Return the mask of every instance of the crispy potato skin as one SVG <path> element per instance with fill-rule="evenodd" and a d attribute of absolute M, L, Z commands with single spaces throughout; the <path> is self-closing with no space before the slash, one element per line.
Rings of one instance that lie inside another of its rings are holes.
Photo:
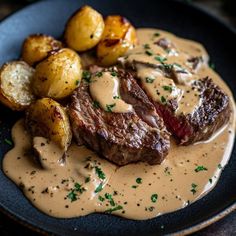
<path fill-rule="evenodd" d="M 62 48 L 62 43 L 59 41 L 50 36 L 41 34 L 34 34 L 26 38 L 22 46 L 22 59 L 30 65 L 32 66 L 41 61 L 47 57 L 51 51 L 56 51 Z"/>
<path fill-rule="evenodd" d="M 126 53 L 128 49 L 133 47 L 137 42 L 137 38 L 135 29 L 126 18 L 123 17 L 118 15 L 114 15 L 112 16 L 108 16 L 105 20 L 105 28 L 103 33 L 102 38 L 97 47 L 97 56 L 101 65 L 105 66 L 109 66 L 114 64 L 116 63 L 118 58 Z"/>
<path fill-rule="evenodd" d="M 33 78 L 34 69 L 27 64 L 23 61 L 11 61 L 13 62 L 6 63 L 1 67 L 0 72 L 0 102 L 6 106 L 13 110 L 20 111 L 24 110 L 35 100 L 35 96 L 33 94 L 31 87 L 32 78 Z"/>
<path fill-rule="evenodd" d="M 39 136 L 40 137 L 44 137 L 54 142 L 58 145 L 65 151 L 66 151 L 71 142 L 72 137 L 72 133 L 70 127 L 69 119 L 63 107 L 58 103 L 52 99 L 48 98 L 43 98 L 38 100 L 29 107 L 26 112 L 26 125 L 30 132 L 33 137 Z"/>
<path fill-rule="evenodd" d="M 77 51 L 85 51 L 94 47 L 98 43 L 101 38 L 104 28 L 104 23 L 102 15 L 92 8 L 88 6 L 85 6 L 80 9 L 71 17 L 67 23 L 64 35 L 65 40 L 68 46 L 69 47 Z"/>
<path fill-rule="evenodd" d="M 36 70 L 33 79 L 32 87 L 35 94 L 40 97 L 49 97 L 55 99 L 61 99 L 66 97 L 71 94 L 78 85 L 81 79 L 82 71 L 81 66 L 81 62 L 80 58 L 76 52 L 72 50 L 67 48 L 63 48 L 53 54 L 43 61 L 36 66 Z"/>

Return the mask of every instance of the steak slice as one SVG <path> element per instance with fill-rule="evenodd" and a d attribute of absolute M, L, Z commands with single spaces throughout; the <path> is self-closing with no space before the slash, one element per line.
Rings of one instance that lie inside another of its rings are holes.
<path fill-rule="evenodd" d="M 161 104 L 155 102 L 154 104 L 158 113 L 164 120 L 166 125 L 170 131 L 178 140 L 180 144 L 187 145 L 200 141 L 203 141 L 208 139 L 219 129 L 226 124 L 227 124 L 230 118 L 231 110 L 228 97 L 218 86 L 213 83 L 212 79 L 207 77 L 199 80 L 201 88 L 202 104 L 192 114 L 176 116 L 172 107 Z"/>
<path fill-rule="evenodd" d="M 171 100 L 164 104 L 159 102 L 153 101 L 151 97 L 149 97 L 155 107 L 157 112 L 163 119 L 168 129 L 181 145 L 188 145 L 200 141 L 208 140 L 212 135 L 229 121 L 231 113 L 229 98 L 209 77 L 198 79 L 197 84 L 199 88 L 199 96 L 201 96 L 202 101 L 200 106 L 195 109 L 192 113 L 186 115 L 182 114 L 176 114 L 175 111 L 177 108 L 177 100 Z M 151 64 L 139 61 L 133 61 L 133 63 L 123 61 L 122 65 L 131 71 L 134 77 L 139 81 L 136 70 L 138 65 L 142 65 L 151 68 L 160 70 L 168 78 L 173 79 L 177 85 L 182 83 L 181 77 L 187 72 L 183 71 L 179 71 L 172 67 L 163 67 L 163 65 Z M 194 68 L 196 63 L 194 58 Z"/>
<path fill-rule="evenodd" d="M 131 74 L 124 71 L 113 68 L 117 73 L 120 80 L 120 94 L 123 100 L 133 106 L 133 111 L 126 113 L 118 113 L 108 112 L 99 107 L 95 108 L 92 98 L 89 91 L 89 84 L 84 79 L 80 85 L 72 95 L 69 110 L 70 118 L 74 135 L 78 144 L 83 143 L 109 160 L 119 165 L 124 165 L 135 162 L 140 161 L 148 162 L 150 164 L 160 164 L 166 156 L 170 147 L 169 134 L 166 129 L 162 120 L 155 111 L 155 108 L 144 92 L 133 78 Z M 91 70 L 95 72 L 100 69 L 94 66 Z"/>

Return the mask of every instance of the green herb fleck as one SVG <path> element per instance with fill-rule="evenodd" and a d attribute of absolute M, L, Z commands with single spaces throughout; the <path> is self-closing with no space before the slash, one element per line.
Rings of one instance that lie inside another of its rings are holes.
<path fill-rule="evenodd" d="M 68 197 L 71 201 L 72 202 L 77 200 L 77 195 L 74 191 L 73 189 L 67 196 L 67 199 Z"/>
<path fill-rule="evenodd" d="M 212 182 L 212 178 L 211 179 L 210 177 L 209 182 L 211 185 L 213 181 Z"/>
<path fill-rule="evenodd" d="M 163 104 L 167 104 L 165 103 L 167 102 L 165 97 L 163 96 L 161 96 L 161 101 Z"/>
<path fill-rule="evenodd" d="M 105 198 L 108 199 L 111 206 L 115 206 L 115 203 L 113 199 L 111 194 L 107 193 L 105 193 Z"/>
<path fill-rule="evenodd" d="M 12 146 L 13 145 L 12 141 L 6 138 L 4 140 L 5 144 L 6 142 L 7 144 Z"/>
<path fill-rule="evenodd" d="M 147 50 L 145 52 L 148 56 L 152 56 L 153 54 L 151 51 Z"/>
<path fill-rule="evenodd" d="M 97 109 L 100 108 L 100 105 L 98 101 L 93 101 L 93 107 Z"/>
<path fill-rule="evenodd" d="M 86 177 L 85 179 L 85 183 L 91 182 L 90 181 L 90 177 Z"/>
<path fill-rule="evenodd" d="M 132 188 L 136 189 L 138 186 L 136 185 L 132 185 Z"/>
<path fill-rule="evenodd" d="M 76 86 L 78 86 L 80 82 L 81 81 L 77 80 L 75 82 Z"/>
<path fill-rule="evenodd" d="M 103 188 L 103 186 L 101 182 L 95 190 L 95 194 L 96 193 L 100 192 Z"/>
<path fill-rule="evenodd" d="M 100 71 L 98 72 L 97 73 L 96 71 L 95 76 L 100 77 L 104 74 Z"/>
<path fill-rule="evenodd" d="M 74 188 L 75 186 L 74 190 L 78 192 L 82 193 L 86 190 L 78 183 L 75 183 Z"/>
<path fill-rule="evenodd" d="M 151 199 L 151 200 L 154 204 L 157 200 L 158 198 L 158 195 L 156 194 L 152 194 Z"/>
<path fill-rule="evenodd" d="M 150 45 L 149 44 L 145 44 L 143 45 L 144 49 L 150 49 Z"/>
<path fill-rule="evenodd" d="M 170 86 L 162 86 L 162 87 L 165 91 L 169 91 L 171 93 L 173 90 L 174 89 Z"/>
<path fill-rule="evenodd" d="M 150 77 L 146 77 L 146 79 L 145 77 L 146 83 L 153 83 L 155 79 Z"/>
<path fill-rule="evenodd" d="M 167 59 L 167 58 L 160 56 L 156 56 L 155 59 L 156 60 L 163 64 Z"/>
<path fill-rule="evenodd" d="M 108 105 L 107 103 L 106 108 L 107 113 L 108 112 L 112 112 L 112 107 L 113 109 L 116 105 L 115 102 L 114 104 L 113 104 Z"/>
<path fill-rule="evenodd" d="M 160 36 L 160 33 L 156 32 L 157 33 L 154 33 L 155 38 L 156 37 Z"/>
<path fill-rule="evenodd" d="M 120 99 L 120 96 L 113 96 L 113 99 Z"/>
<path fill-rule="evenodd" d="M 113 71 L 112 70 L 111 74 L 113 77 L 117 76 L 117 72 Z"/>
<path fill-rule="evenodd" d="M 220 164 L 218 164 L 218 169 L 222 169 L 222 165 Z"/>
<path fill-rule="evenodd" d="M 102 203 L 105 199 L 105 198 L 99 195 L 98 198 Z"/>
<path fill-rule="evenodd" d="M 214 70 L 215 70 L 215 64 L 211 62 L 209 62 L 209 67 Z"/>
<path fill-rule="evenodd" d="M 136 183 L 141 184 L 142 182 L 142 177 L 141 179 L 140 177 L 136 179 Z"/>
<path fill-rule="evenodd" d="M 196 187 L 197 189 L 197 185 L 194 183 L 193 182 L 191 186 L 192 188 L 190 191 L 194 194 L 197 192 Z"/>
<path fill-rule="evenodd" d="M 123 209 L 124 208 L 120 205 L 117 206 L 113 208 L 111 208 L 105 211 L 105 213 L 111 213 L 115 211 Z"/>
<path fill-rule="evenodd" d="M 91 81 L 91 73 L 88 71 L 83 71 L 82 76 L 82 77 L 86 82 L 90 83 Z"/>
<path fill-rule="evenodd" d="M 95 171 L 99 178 L 103 180 L 106 178 L 105 173 L 101 170 L 102 169 L 97 166 L 95 166 Z"/>
<path fill-rule="evenodd" d="M 195 172 L 205 171 L 209 170 L 205 167 L 203 166 L 197 166 L 197 169 L 196 167 Z"/>

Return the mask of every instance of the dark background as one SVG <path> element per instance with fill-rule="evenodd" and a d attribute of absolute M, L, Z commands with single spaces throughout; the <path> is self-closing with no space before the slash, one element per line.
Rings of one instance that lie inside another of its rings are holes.
<path fill-rule="evenodd" d="M 234 0 L 185 0 L 191 4 L 195 4 L 200 7 L 217 16 L 230 25 L 236 30 L 236 1 Z M 199 236 L 200 235 L 205 236 L 218 235 L 220 236 L 227 235 L 231 236 L 236 235 L 236 211 L 220 221 L 193 235 Z M 2 213 L 0 213 L 0 236 L 34 235 L 38 235 L 38 234 L 20 225 L 9 218 Z M 15 11 L 25 6 L 30 3 L 35 2 L 32 0 L 0 0 L 0 20 Z"/>

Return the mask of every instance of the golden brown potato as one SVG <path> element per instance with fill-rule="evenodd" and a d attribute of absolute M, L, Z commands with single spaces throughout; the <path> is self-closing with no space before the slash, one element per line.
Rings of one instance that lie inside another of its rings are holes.
<path fill-rule="evenodd" d="M 76 52 L 70 49 L 65 48 L 56 52 L 40 63 L 36 66 L 36 70 L 33 79 L 32 88 L 35 94 L 41 97 L 48 97 L 56 99 L 61 99 L 70 95 L 73 91 L 78 85 L 81 79 L 82 70 L 81 67 L 81 62 L 80 58 Z"/>
<path fill-rule="evenodd" d="M 48 98 L 43 98 L 38 100 L 34 103 L 27 109 L 26 116 L 26 124 L 31 133 L 33 137 L 45 137 L 59 145 L 62 149 L 66 151 L 71 142 L 72 135 L 69 121 L 68 117 L 63 107 L 58 103 L 52 99 Z"/>
<path fill-rule="evenodd" d="M 36 34 L 28 37 L 24 42 L 22 48 L 22 59 L 30 65 L 34 65 L 47 57 L 51 51 L 55 51 L 61 49 L 62 47 L 62 43 L 53 38 L 53 37 L 41 34 Z"/>
<path fill-rule="evenodd" d="M 102 15 L 92 8 L 88 6 L 84 6 L 77 12 L 71 17 L 67 23 L 64 36 L 66 42 L 69 47 L 77 51 L 85 51 L 94 47 L 98 43 L 101 38 L 104 28 L 104 23 Z"/>
<path fill-rule="evenodd" d="M 34 72 L 34 69 L 32 68 L 26 63 L 22 61 L 14 61 L 4 64 L 0 70 L 0 101 L 5 105 L 13 110 L 19 110 L 17 111 L 23 110 L 29 106 L 33 102 L 35 98 L 32 92 L 31 88 L 31 84 Z"/>
<path fill-rule="evenodd" d="M 99 61 L 102 65 L 107 66 L 112 65 L 116 63 L 119 57 L 124 55 L 128 49 L 132 48 L 137 42 L 137 38 L 135 29 L 126 18 L 125 18 L 121 16 L 116 15 L 112 16 L 108 16 L 105 20 L 105 28 L 103 33 L 102 38 L 98 45 L 97 50 L 97 54 Z"/>

